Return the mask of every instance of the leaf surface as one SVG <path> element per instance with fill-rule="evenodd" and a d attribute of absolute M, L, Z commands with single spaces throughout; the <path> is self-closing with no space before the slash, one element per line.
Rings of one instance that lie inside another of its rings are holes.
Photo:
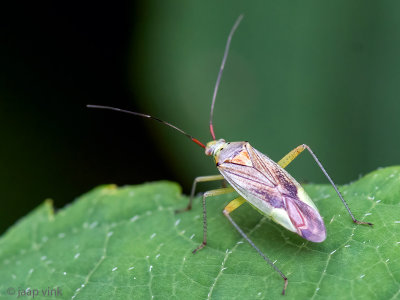
<path fill-rule="evenodd" d="M 186 206 L 188 198 L 180 193 L 180 186 L 170 182 L 158 182 L 126 187 L 101 186 L 82 196 L 69 206 L 53 214 L 51 201 L 47 201 L 8 230 L 0 239 L 0 297 L 14 299 L 28 288 L 39 293 L 60 290 L 59 299 L 281 299 L 283 281 L 240 236 L 220 212 L 234 195 L 227 195 L 211 198 L 207 201 L 208 217 L 208 245 L 194 256 L 191 252 L 202 242 L 202 210 L 199 197 L 195 199 L 193 210 L 176 215 L 173 210 Z M 309 242 L 273 223 L 246 204 L 231 214 L 234 219 L 256 244 L 288 277 L 289 283 L 285 299 L 395 299 L 400 297 L 400 167 L 391 167 L 373 172 L 353 183 L 340 188 L 357 219 L 375 223 L 373 228 L 353 224 L 344 207 L 330 185 L 305 185 L 306 190 L 319 208 L 326 224 L 328 236 L 325 242 L 318 244 Z"/>

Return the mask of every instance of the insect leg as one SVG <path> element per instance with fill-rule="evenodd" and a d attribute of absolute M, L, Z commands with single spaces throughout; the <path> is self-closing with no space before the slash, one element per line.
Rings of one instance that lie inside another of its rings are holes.
<path fill-rule="evenodd" d="M 222 175 L 213 175 L 209 176 L 203 176 L 197 177 L 194 179 L 191 191 L 191 193 L 188 205 L 184 208 L 183 209 L 175 210 L 175 213 L 178 213 L 186 211 L 191 210 L 192 206 L 192 202 L 194 197 L 196 186 L 198 182 L 207 182 L 212 181 L 223 180 L 224 179 Z"/>
<path fill-rule="evenodd" d="M 203 194 L 203 242 L 197 248 L 192 251 L 192 253 L 195 253 L 206 245 L 207 241 L 207 224 L 206 205 L 206 198 L 211 196 L 215 196 L 229 193 L 234 192 L 234 189 L 231 187 L 227 188 L 225 188 L 212 190 L 208 191 Z"/>
<path fill-rule="evenodd" d="M 284 287 L 282 292 L 283 296 L 287 287 L 288 281 L 287 277 L 278 269 L 275 265 L 253 242 L 242 230 L 232 218 L 231 219 L 230 213 L 241 205 L 247 201 L 242 197 L 240 197 L 233 200 L 224 208 L 223 213 L 227 218 L 230 222 L 247 242 L 260 254 L 265 261 L 275 269 L 275 271 L 279 273 L 280 275 L 284 280 Z"/>
<path fill-rule="evenodd" d="M 336 186 L 333 181 L 328 174 L 325 169 L 320 162 L 317 157 L 313 152 L 310 147 L 305 144 L 302 144 L 291 151 L 281 159 L 278 163 L 282 168 L 284 168 L 288 165 L 302 152 L 303 152 L 306 148 L 329 181 L 335 190 L 342 202 L 346 208 L 354 223 L 359 224 L 373 225 L 372 223 L 359 221 L 355 218 L 350 209 L 347 203 L 344 199 Z"/>
<path fill-rule="evenodd" d="M 302 144 L 291 151 L 286 155 L 279 161 L 278 160 L 278 165 L 284 168 L 292 162 L 300 153 L 304 151 L 307 146 L 304 144 Z"/>

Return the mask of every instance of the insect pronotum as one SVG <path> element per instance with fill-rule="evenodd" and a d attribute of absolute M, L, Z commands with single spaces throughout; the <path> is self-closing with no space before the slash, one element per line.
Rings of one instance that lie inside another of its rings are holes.
<path fill-rule="evenodd" d="M 197 182 L 225 180 L 229 183 L 230 187 L 212 190 L 204 193 L 202 198 L 203 208 L 203 242 L 192 252 L 195 253 L 207 245 L 207 227 L 206 198 L 209 197 L 233 192 L 237 192 L 240 196 L 233 200 L 224 208 L 223 213 L 240 234 L 284 280 L 284 286 L 282 292 L 284 296 L 288 283 L 288 279 L 284 274 L 252 241 L 232 218 L 229 214 L 247 201 L 262 214 L 269 217 L 274 221 L 289 230 L 296 233 L 305 239 L 314 242 L 323 242 L 326 237 L 326 231 L 323 220 L 313 202 L 301 186 L 284 168 L 288 165 L 304 150 L 308 151 L 331 184 L 350 215 L 354 223 L 372 225 L 372 223 L 358 221 L 352 213 L 349 207 L 336 186 L 318 159 L 309 146 L 302 144 L 291 151 L 276 163 L 268 157 L 254 148 L 247 142 L 227 142 L 223 139 L 216 139 L 213 127 L 213 115 L 215 100 L 229 50 L 232 37 L 243 17 L 241 14 L 236 21 L 229 34 L 213 94 L 211 107 L 209 127 L 212 138 L 206 145 L 176 126 L 150 115 L 129 111 L 107 106 L 93 105 L 86 105 L 90 108 L 107 109 L 126 113 L 155 120 L 175 129 L 206 150 L 205 154 L 213 157 L 220 175 L 204 176 L 198 177 L 194 180 L 188 205 L 183 209 L 176 212 L 191 210 Z"/>

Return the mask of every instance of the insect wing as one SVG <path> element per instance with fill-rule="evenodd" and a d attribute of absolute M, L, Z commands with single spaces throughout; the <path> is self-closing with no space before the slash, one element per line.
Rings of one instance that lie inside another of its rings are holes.
<path fill-rule="evenodd" d="M 297 233 L 305 239 L 315 242 L 322 242 L 326 237 L 326 230 L 322 219 L 315 205 L 297 181 L 281 167 L 265 155 L 255 149 L 248 142 L 243 142 L 241 146 L 239 143 L 232 143 L 227 148 L 222 150 L 219 157 L 218 169 L 231 186 L 243 197 L 263 214 L 268 216 L 276 222 L 289 230 Z"/>

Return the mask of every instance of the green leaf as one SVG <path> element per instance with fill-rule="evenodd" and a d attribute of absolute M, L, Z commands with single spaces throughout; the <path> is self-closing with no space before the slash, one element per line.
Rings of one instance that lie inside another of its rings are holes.
<path fill-rule="evenodd" d="M 43 291 L 63 292 L 57 298 L 74 299 L 210 299 L 281 299 L 283 281 L 240 236 L 220 212 L 233 195 L 211 198 L 208 202 L 208 245 L 195 255 L 190 252 L 202 242 L 202 212 L 200 198 L 196 198 L 193 210 L 175 215 L 174 210 L 185 206 L 189 198 L 181 195 L 179 185 L 167 181 L 127 187 L 101 186 L 82 196 L 71 205 L 53 214 L 51 202 L 47 201 L 8 230 L 0 240 L 0 298 L 12 299 L 28 288 L 42 296 Z M 286 299 L 394 299 L 400 297 L 400 167 L 392 167 L 376 171 L 341 189 L 356 217 L 374 223 L 374 227 L 354 225 L 330 185 L 305 185 L 306 189 L 319 208 L 327 227 L 328 236 L 325 242 L 319 244 L 308 242 L 263 217 L 248 205 L 244 205 L 231 215 L 262 251 L 270 257 L 289 279 Z"/>

